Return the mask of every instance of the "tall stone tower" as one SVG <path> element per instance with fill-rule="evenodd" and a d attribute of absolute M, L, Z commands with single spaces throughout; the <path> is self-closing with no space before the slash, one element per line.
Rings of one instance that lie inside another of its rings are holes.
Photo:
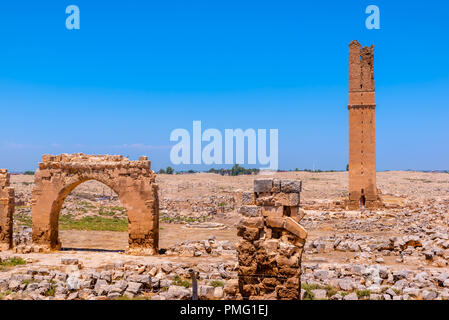
<path fill-rule="evenodd" d="M 376 182 L 376 156 L 375 133 L 375 106 L 374 57 L 374 46 L 361 48 L 360 44 L 354 40 L 349 45 L 349 102 L 348 106 L 349 114 L 349 200 L 348 207 L 351 209 L 356 209 L 364 207 L 369 208 L 377 208 L 380 204 L 380 200 L 377 189 Z"/>

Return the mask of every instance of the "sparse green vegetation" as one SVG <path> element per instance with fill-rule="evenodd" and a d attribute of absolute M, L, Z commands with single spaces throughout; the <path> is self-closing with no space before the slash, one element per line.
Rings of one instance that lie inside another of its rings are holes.
<path fill-rule="evenodd" d="M 34 184 L 31 182 L 22 182 L 23 185 L 28 186 Z"/>
<path fill-rule="evenodd" d="M 32 226 L 32 219 L 31 215 L 25 213 L 17 212 L 17 210 L 14 214 L 14 220 L 18 222 L 19 224 L 23 226 L 30 227 Z"/>
<path fill-rule="evenodd" d="M 100 214 L 98 215 L 107 216 L 111 216 L 122 215 L 126 213 L 126 210 L 122 207 L 115 206 L 111 207 L 107 207 L 101 206 L 98 212 Z"/>
<path fill-rule="evenodd" d="M 93 209 L 97 207 L 91 203 L 87 201 L 83 200 L 84 201 L 80 201 L 78 202 L 78 206 L 79 206 L 91 209 Z"/>
<path fill-rule="evenodd" d="M 160 220 L 161 222 L 174 223 L 188 223 L 203 222 L 207 221 L 207 216 L 197 217 L 199 218 L 191 217 L 180 216 L 176 216 L 174 217 L 161 217 Z"/>
<path fill-rule="evenodd" d="M 336 288 L 330 285 L 325 285 L 325 286 L 317 284 L 312 284 L 302 283 L 301 285 L 301 289 L 305 291 L 304 300 L 314 300 L 315 298 L 313 293 L 312 290 L 318 289 L 322 289 L 326 291 L 326 294 L 329 298 L 338 293 L 343 297 L 349 293 L 343 291 L 339 292 Z"/>
<path fill-rule="evenodd" d="M 432 181 L 431 180 L 423 179 L 407 178 L 405 178 L 406 180 L 416 182 L 428 183 L 432 183 Z"/>
<path fill-rule="evenodd" d="M 186 288 L 189 288 L 191 286 L 191 282 L 183 279 L 178 275 L 176 275 L 173 280 L 172 283 L 173 285 L 182 286 Z"/>
<path fill-rule="evenodd" d="M 26 264 L 26 261 L 19 257 L 13 257 L 11 258 L 0 262 L 0 270 L 4 270 L 5 269 L 14 267 L 18 265 L 22 265 Z"/>
<path fill-rule="evenodd" d="M 371 293 L 370 290 L 365 289 L 363 290 L 357 290 L 356 292 L 358 299 L 363 299 L 361 298 L 369 297 Z"/>
<path fill-rule="evenodd" d="M 36 173 L 33 171 L 26 171 L 22 174 L 27 175 L 33 175 Z"/>
<path fill-rule="evenodd" d="M 52 283 L 45 293 L 45 296 L 49 297 L 50 296 L 55 296 L 55 291 L 56 285 Z"/>
<path fill-rule="evenodd" d="M 120 296 L 114 299 L 117 300 L 149 300 L 152 299 L 148 296 L 136 296 L 132 298 L 130 298 L 130 297 L 126 295 L 121 295 L 123 296 Z"/>
<path fill-rule="evenodd" d="M 31 283 L 32 283 L 35 281 L 31 279 L 25 279 L 27 280 L 23 280 L 21 283 L 26 285 L 27 286 Z"/>
<path fill-rule="evenodd" d="M 4 299 L 5 297 L 13 293 L 11 292 L 13 291 L 7 290 L 3 292 L 0 292 L 0 300 Z"/>
<path fill-rule="evenodd" d="M 108 218 L 97 216 L 86 216 L 79 219 L 76 219 L 70 214 L 66 215 L 60 215 L 59 225 L 60 229 L 65 230 L 85 230 L 108 231 L 128 231 L 128 218 Z"/>
<path fill-rule="evenodd" d="M 222 281 L 218 280 L 214 280 L 210 282 L 210 285 L 214 287 L 214 288 L 219 287 L 224 287 L 225 283 Z"/>
<path fill-rule="evenodd" d="M 327 297 L 331 297 L 339 292 L 338 291 L 336 288 L 329 285 L 327 285 L 323 288 L 326 290 Z"/>
<path fill-rule="evenodd" d="M 400 290 L 396 288 L 392 288 L 393 291 L 398 295 L 402 294 L 401 293 L 401 291 Z"/>
<path fill-rule="evenodd" d="M 301 285 L 301 289 L 305 291 L 305 292 L 303 300 L 314 300 L 314 295 L 312 291 L 313 290 L 322 288 L 321 287 L 321 286 L 317 284 L 312 284 L 302 283 Z"/>

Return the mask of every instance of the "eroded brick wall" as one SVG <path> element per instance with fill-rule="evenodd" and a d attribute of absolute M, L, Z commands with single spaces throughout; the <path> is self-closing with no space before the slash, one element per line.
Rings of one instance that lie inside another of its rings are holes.
<path fill-rule="evenodd" d="M 375 131 L 375 107 L 374 56 L 374 46 L 361 48 L 360 44 L 354 40 L 349 44 L 349 102 L 348 106 L 349 114 L 349 198 L 348 207 L 352 209 L 359 209 L 363 201 L 366 208 L 374 208 L 380 206 L 380 200 L 377 193 L 376 178 L 376 154 Z"/>
<path fill-rule="evenodd" d="M 63 154 L 58 156 L 44 155 L 35 176 L 35 183 L 32 194 L 33 242 L 51 249 L 57 249 L 61 246 L 58 235 L 58 225 L 59 213 L 65 199 L 76 186 L 88 180 L 95 180 L 103 183 L 115 191 L 128 214 L 129 247 L 128 252 L 132 253 L 153 254 L 158 251 L 159 227 L 159 216 L 158 187 L 155 183 L 155 174 L 151 169 L 151 164 L 146 157 L 142 157 L 137 161 L 132 161 L 122 156 L 103 155 L 98 156 L 79 154 Z"/>
<path fill-rule="evenodd" d="M 13 225 L 14 201 L 14 189 L 10 185 L 10 175 L 6 169 L 0 169 L 0 250 L 7 250 L 12 247 Z"/>
<path fill-rule="evenodd" d="M 307 233 L 299 223 L 305 213 L 300 207 L 301 180 L 255 179 L 254 184 L 254 195 L 242 197 L 243 204 L 240 208 L 242 219 L 238 226 L 238 235 L 243 238 L 237 245 L 239 268 L 239 289 L 241 296 L 245 299 L 300 299 L 300 291 L 301 259 Z"/>

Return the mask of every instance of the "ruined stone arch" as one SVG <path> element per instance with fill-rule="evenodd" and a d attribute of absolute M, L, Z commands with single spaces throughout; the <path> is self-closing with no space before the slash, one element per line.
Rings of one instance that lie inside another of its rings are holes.
<path fill-rule="evenodd" d="M 35 176 L 35 183 L 32 193 L 32 223 L 33 227 L 32 236 L 34 244 L 53 250 L 59 249 L 61 245 L 59 240 L 58 229 L 59 214 L 65 199 L 78 185 L 90 180 L 96 180 L 111 188 L 118 196 L 128 215 L 129 253 L 146 254 L 155 254 L 158 250 L 159 228 L 159 214 L 158 187 L 155 183 L 155 174 L 151 169 L 151 164 L 146 157 L 142 157 L 137 161 L 132 161 L 122 156 L 93 156 L 81 154 L 67 155 L 63 154 L 58 156 L 44 155 Z"/>

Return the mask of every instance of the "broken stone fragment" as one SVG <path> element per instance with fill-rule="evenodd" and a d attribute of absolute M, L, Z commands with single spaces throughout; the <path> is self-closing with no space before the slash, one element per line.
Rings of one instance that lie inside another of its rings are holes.
<path fill-rule="evenodd" d="M 288 231 L 300 238 L 302 239 L 306 239 L 307 237 L 307 231 L 298 223 L 294 220 L 292 218 L 288 217 L 285 221 L 285 225 L 284 228 Z"/>
<path fill-rule="evenodd" d="M 248 205 L 254 205 L 255 200 L 254 193 L 252 192 L 247 192 L 239 190 L 234 193 L 234 197 L 235 203 L 237 206 Z"/>
<path fill-rule="evenodd" d="M 299 207 L 294 206 L 289 208 L 290 210 L 290 217 L 295 220 L 295 221 L 299 223 L 301 221 L 305 214 L 305 211 Z"/>

